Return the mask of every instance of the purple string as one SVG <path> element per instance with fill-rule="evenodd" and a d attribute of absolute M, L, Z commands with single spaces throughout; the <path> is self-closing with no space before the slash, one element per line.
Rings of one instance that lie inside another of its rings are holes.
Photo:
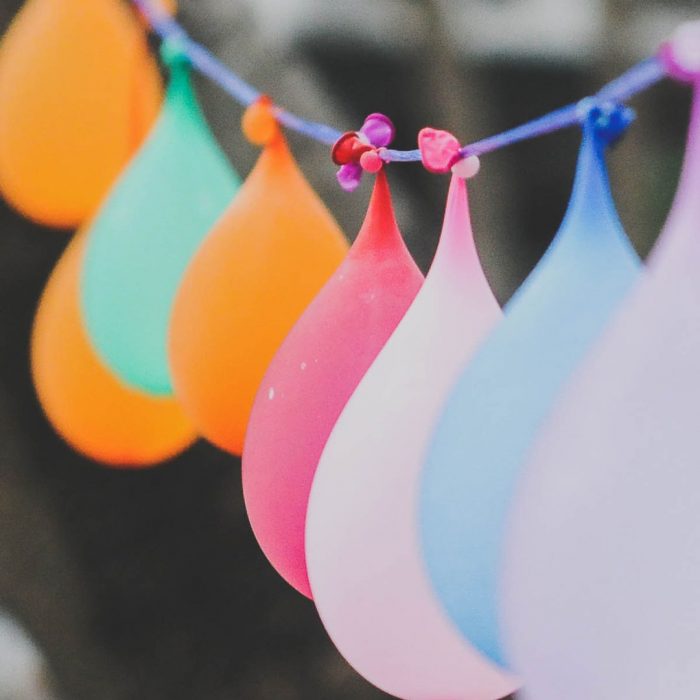
<path fill-rule="evenodd" d="M 593 107 L 622 103 L 657 83 L 667 76 L 667 71 L 662 60 L 656 55 L 639 63 L 607 84 L 592 97 L 587 97 L 514 128 L 467 145 L 460 149 L 460 155 L 465 158 L 472 155 L 482 155 L 522 141 L 531 139 L 579 124 Z M 207 49 L 190 38 L 182 26 L 151 0 L 132 0 L 147 19 L 155 32 L 163 39 L 177 41 L 183 52 L 197 70 L 217 84 L 242 105 L 249 106 L 260 97 L 261 93 L 222 63 Z M 282 108 L 277 108 L 276 113 L 281 124 L 294 131 L 327 145 L 334 144 L 343 133 L 331 126 L 304 119 Z M 405 150 L 383 149 L 380 155 L 385 162 L 412 162 L 421 161 L 420 150 Z"/>
<path fill-rule="evenodd" d="M 461 156 L 482 155 L 521 141 L 531 139 L 579 124 L 593 107 L 623 103 L 636 94 L 647 89 L 663 79 L 666 75 L 666 70 L 661 60 L 656 57 L 651 57 L 634 66 L 599 90 L 594 97 L 584 98 L 578 102 L 561 108 L 525 124 L 465 146 L 460 151 Z"/>

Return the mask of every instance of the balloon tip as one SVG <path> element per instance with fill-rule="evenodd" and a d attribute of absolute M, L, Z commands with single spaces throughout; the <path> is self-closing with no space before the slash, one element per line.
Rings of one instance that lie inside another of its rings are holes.
<path fill-rule="evenodd" d="M 242 119 L 242 129 L 244 134 L 248 141 L 255 145 L 262 146 L 268 145 L 280 132 L 279 124 L 275 115 L 273 102 L 268 96 L 263 95 L 250 105 L 245 112 Z"/>
<path fill-rule="evenodd" d="M 700 79 L 700 19 L 683 23 L 675 31 L 669 40 L 663 44 L 659 52 L 659 56 L 663 63 L 669 75 L 674 78 L 686 82 L 692 82 Z"/>

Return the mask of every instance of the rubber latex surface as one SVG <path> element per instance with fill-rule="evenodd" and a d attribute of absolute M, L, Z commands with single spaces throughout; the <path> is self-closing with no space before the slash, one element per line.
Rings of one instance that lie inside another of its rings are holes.
<path fill-rule="evenodd" d="M 422 562 L 417 526 L 417 495 L 424 450 L 443 398 L 472 351 L 502 314 L 483 274 L 471 234 L 465 182 L 455 177 L 452 182 L 439 248 L 423 288 L 351 398 L 334 429 L 324 451 L 313 485 L 307 522 L 307 547 L 310 578 L 315 601 L 326 629 L 343 655 L 365 678 L 392 695 L 411 700 L 446 698 L 457 700 L 497 700 L 515 689 L 516 683 L 500 673 L 465 642 L 446 617 L 432 591 Z"/>
<path fill-rule="evenodd" d="M 89 335 L 101 358 L 126 384 L 154 395 L 173 395 L 167 353 L 168 328 L 175 295 L 188 263 L 237 190 L 239 181 L 206 124 L 192 89 L 189 66 L 176 55 L 170 58 L 171 78 L 161 115 L 147 141 L 114 187 L 92 225 L 86 252 L 82 291 L 82 306 Z"/>
<path fill-rule="evenodd" d="M 91 347 L 83 327 L 79 310 L 78 286 L 86 234 L 79 232 L 69 245 L 49 279 L 36 314 L 31 345 L 32 374 L 38 397 L 48 418 L 59 434 L 74 448 L 92 459 L 118 467 L 133 467 L 148 466 L 172 457 L 187 447 L 195 438 L 194 430 L 182 411 L 172 399 L 157 399 L 129 389 L 117 380 L 98 359 Z"/>
<path fill-rule="evenodd" d="M 258 391 L 247 432 L 243 456 L 243 483 L 246 508 L 257 539 L 272 564 L 289 583 L 307 596 L 311 596 L 306 570 L 304 536 L 308 498 L 312 480 L 323 448 L 337 419 L 350 396 L 410 305 L 422 283 L 423 277 L 406 248 L 394 218 L 386 176 L 380 171 L 364 224 L 347 257 L 296 324 L 275 356 Z"/>
<path fill-rule="evenodd" d="M 170 359 L 177 396 L 204 436 L 220 447 L 236 454 L 241 454 L 246 427 L 256 393 L 268 365 L 291 328 L 346 255 L 349 245 L 332 217 L 299 170 L 282 135 L 278 132 L 266 147 L 233 203 L 204 242 L 186 273 L 175 303 L 170 336 Z"/>
<path fill-rule="evenodd" d="M 539 264 L 506 307 L 505 316 L 463 372 L 444 407 L 429 449 L 422 490 L 422 530 L 425 556 L 436 591 L 463 635 L 494 662 L 504 665 L 497 621 L 497 582 L 503 550 L 504 526 L 526 453 L 560 389 L 591 346 L 639 275 L 640 263 L 623 231 L 611 199 L 600 137 L 589 120 L 585 127 L 571 201 L 561 228 Z"/>
<path fill-rule="evenodd" d="M 149 54 L 143 27 L 134 13 L 119 0 L 28 0 L 12 23 L 0 47 L 0 192 L 23 214 L 41 223 L 61 227 L 75 227 L 92 215 L 123 167 L 139 146 L 155 119 L 162 94 L 161 82 L 156 63 Z"/>
<path fill-rule="evenodd" d="M 682 178 L 670 216 L 648 262 L 648 271 L 573 381 L 539 439 L 520 488 L 512 520 L 504 577 L 503 621 L 513 662 L 525 673 L 532 697 L 541 700 L 611 700 L 619 698 L 642 700 L 694 697 L 700 685 L 700 521 L 698 513 L 700 434 L 697 423 L 700 412 L 700 277 L 700 79 L 696 85 L 691 128 Z"/>

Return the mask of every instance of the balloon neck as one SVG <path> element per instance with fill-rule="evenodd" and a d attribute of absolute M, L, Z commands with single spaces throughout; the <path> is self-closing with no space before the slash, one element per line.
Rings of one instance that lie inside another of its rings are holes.
<path fill-rule="evenodd" d="M 284 140 L 277 118 L 272 100 L 268 96 L 262 95 L 246 109 L 242 119 L 242 129 L 245 136 L 252 144 L 260 146 L 279 146 Z"/>
<path fill-rule="evenodd" d="M 183 40 L 177 36 L 172 36 L 164 39 L 160 48 L 160 53 L 161 59 L 172 74 L 178 71 L 185 71 L 189 74 L 191 67 L 191 61 L 187 53 Z"/>
<path fill-rule="evenodd" d="M 585 98 L 578 103 L 581 121 L 585 132 L 592 134 L 601 150 L 605 147 L 614 145 L 624 134 L 636 117 L 635 111 L 623 104 L 607 102 L 599 103 L 593 98 Z"/>
<path fill-rule="evenodd" d="M 679 81 L 692 83 L 696 85 L 700 82 L 700 21 L 691 21 L 683 24 L 676 30 L 670 40 L 662 45 L 658 54 L 669 76 Z"/>
<path fill-rule="evenodd" d="M 575 239 L 580 232 L 593 230 L 591 226 L 571 226 L 573 221 L 598 219 L 598 225 L 594 228 L 601 231 L 611 230 L 609 226 L 601 225 L 605 222 L 613 223 L 613 227 L 619 226 L 619 219 L 610 188 L 608 172 L 605 157 L 605 149 L 609 142 L 609 134 L 599 129 L 594 116 L 584 122 L 583 139 L 579 153 L 572 193 L 563 224 L 557 237 L 561 239 L 564 232 L 571 232 Z M 564 238 L 572 238 L 568 235 Z"/>
<path fill-rule="evenodd" d="M 382 170 L 377 173 L 375 183 L 364 222 L 352 248 L 351 254 L 371 250 L 378 253 L 387 253 L 392 256 L 398 248 L 406 248 L 396 221 L 393 206 L 389 185 L 385 172 Z"/>
<path fill-rule="evenodd" d="M 448 194 L 443 225 L 437 249 L 431 267 L 431 271 L 443 265 L 448 266 L 456 270 L 461 275 L 474 264 L 480 266 L 471 225 L 466 180 L 457 174 L 453 174 Z"/>

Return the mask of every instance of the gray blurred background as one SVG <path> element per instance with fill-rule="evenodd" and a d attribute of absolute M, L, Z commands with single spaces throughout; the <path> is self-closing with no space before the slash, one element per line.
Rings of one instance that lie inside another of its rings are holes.
<path fill-rule="evenodd" d="M 0 700 L 368 700 L 386 696 L 370 687 L 343 662 L 326 636 L 310 602 L 297 595 L 269 567 L 254 542 L 243 510 L 238 462 L 202 442 L 171 463 L 139 474 L 106 470 L 73 453 L 53 432 L 40 411 L 30 382 L 27 349 L 32 316 L 44 283 L 69 237 L 42 229 L 20 218 L 0 201 Z M 426 125 L 449 129 L 466 142 L 497 132 L 593 92 L 603 82 L 650 53 L 679 21 L 698 15 L 698 1 L 553 0 L 180 0 L 180 18 L 191 33 L 247 79 L 297 113 L 347 129 L 358 128 L 367 113 L 380 110 L 394 118 L 398 128 L 397 148 L 414 148 L 417 129 Z M 579 134 L 571 130 L 485 156 L 480 176 L 470 185 L 474 228 L 487 273 L 500 300 L 505 302 L 538 259 L 562 219 L 573 175 Z M 614 190 L 626 228 L 641 254 L 648 253 L 669 207 L 681 161 L 689 101 L 688 89 L 668 82 L 633 100 L 640 118 L 609 157 Z M 418 164 L 390 167 L 399 222 L 422 269 L 427 269 L 440 227 L 448 179 L 426 174 Z M 352 238 L 358 229 L 366 206 L 369 182 L 351 196 L 339 191 L 326 147 L 292 136 L 292 145 L 307 175 Z M 214 87 L 198 82 L 204 108 L 225 149 L 241 174 L 249 172 L 257 152 L 240 138 L 240 108 Z M 0 29 L 4 29 L 21 2 L 0 0 Z"/>

